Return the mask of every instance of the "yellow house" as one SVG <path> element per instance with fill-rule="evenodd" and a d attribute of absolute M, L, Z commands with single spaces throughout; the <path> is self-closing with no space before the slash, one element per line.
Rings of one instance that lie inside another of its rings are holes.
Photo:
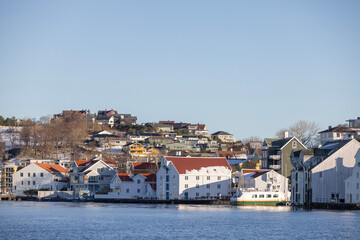
<path fill-rule="evenodd" d="M 129 154 L 133 156 L 141 156 L 154 155 L 158 155 L 158 150 L 154 149 L 147 149 L 141 144 L 137 143 L 133 143 L 133 144 L 128 145 L 129 150 Z"/>

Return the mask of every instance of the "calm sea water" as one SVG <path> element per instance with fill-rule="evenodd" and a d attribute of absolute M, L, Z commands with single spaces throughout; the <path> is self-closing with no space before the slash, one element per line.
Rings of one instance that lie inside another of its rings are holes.
<path fill-rule="evenodd" d="M 220 206 L 182 205 L 115 204 L 89 203 L 55 203 L 33 202 L 0 202 L 0 239 L 85 239 L 233 239 L 360 239 L 360 211 L 327 211 L 317 210 L 307 211 L 299 210 L 295 211 L 288 207 L 242 207 Z"/>

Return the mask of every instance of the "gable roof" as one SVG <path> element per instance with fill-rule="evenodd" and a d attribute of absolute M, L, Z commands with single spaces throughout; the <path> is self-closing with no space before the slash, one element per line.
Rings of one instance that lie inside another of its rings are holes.
<path fill-rule="evenodd" d="M 186 171 L 196 170 L 200 170 L 201 168 L 212 167 L 218 167 L 222 166 L 230 170 L 231 170 L 230 166 L 225 157 L 217 157 L 219 158 L 213 157 L 172 157 L 164 156 L 164 157 L 167 161 L 171 161 L 177 170 L 179 174 L 186 174 Z"/>
<path fill-rule="evenodd" d="M 117 173 L 117 175 L 121 180 L 122 181 L 133 181 L 132 178 L 133 174 L 127 173 Z"/>
<path fill-rule="evenodd" d="M 132 164 L 132 168 L 135 170 L 152 170 L 157 169 L 157 167 L 156 163 L 144 162 L 132 162 L 134 163 L 130 163 Z"/>
<path fill-rule="evenodd" d="M 38 163 L 33 163 L 40 167 L 52 174 L 59 173 L 65 173 L 69 172 L 68 170 L 59 165 L 54 164 Z"/>
<path fill-rule="evenodd" d="M 210 135 L 231 135 L 231 136 L 233 135 L 224 131 L 218 131 Z"/>

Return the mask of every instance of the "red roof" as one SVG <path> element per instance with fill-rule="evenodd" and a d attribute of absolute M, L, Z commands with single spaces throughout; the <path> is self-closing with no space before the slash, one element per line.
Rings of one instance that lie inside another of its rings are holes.
<path fill-rule="evenodd" d="M 156 174 L 140 174 L 146 177 L 146 180 L 144 181 L 149 182 L 156 182 Z"/>
<path fill-rule="evenodd" d="M 47 171 L 51 173 L 52 174 L 61 172 L 59 173 L 67 173 L 68 171 L 68 170 L 59 165 L 53 164 L 38 163 L 34 163 L 37 165 Z"/>
<path fill-rule="evenodd" d="M 75 161 L 75 162 L 77 166 L 84 165 L 89 162 L 91 161 L 83 160 L 77 160 L 79 161 Z"/>
<path fill-rule="evenodd" d="M 132 165 L 133 165 L 133 169 L 136 170 L 156 170 L 156 163 L 142 162 L 144 163 L 140 162 L 133 162 Z"/>
<path fill-rule="evenodd" d="M 165 157 L 167 161 L 171 161 L 172 162 L 179 173 L 180 174 L 185 174 L 188 169 L 188 171 L 195 170 L 200 170 L 201 168 L 222 166 L 230 170 L 231 170 L 230 166 L 227 161 L 226 158 L 222 157 L 217 158 L 215 157 L 210 158 L 208 157 Z"/>
<path fill-rule="evenodd" d="M 117 164 L 116 161 L 110 160 L 105 160 L 107 161 L 102 161 L 104 162 L 108 165 L 113 168 L 117 168 Z"/>
<path fill-rule="evenodd" d="M 133 181 L 131 177 L 130 176 L 134 174 L 126 173 L 117 173 L 117 174 L 121 180 L 122 181 Z"/>
<path fill-rule="evenodd" d="M 265 173 L 269 171 L 270 170 L 266 170 L 252 169 L 242 169 L 243 174 L 251 173 L 258 172 L 264 172 Z"/>

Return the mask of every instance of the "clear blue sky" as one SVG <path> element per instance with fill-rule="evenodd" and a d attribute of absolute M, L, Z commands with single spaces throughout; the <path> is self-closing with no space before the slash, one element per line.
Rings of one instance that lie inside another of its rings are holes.
<path fill-rule="evenodd" d="M 92 113 L 102 109 L 114 108 L 123 113 L 130 113 L 138 117 L 139 122 L 170 120 L 198 123 L 206 123 L 210 132 L 224 130 L 234 134 L 238 140 L 251 136 L 272 137 L 280 128 L 287 127 L 300 119 L 316 121 L 323 128 L 360 116 L 360 1 L 286 1 L 132 1 L 4 1 L 0 1 L 0 115 L 7 117 L 25 117 L 36 118 L 70 109 L 90 109 Z"/>

